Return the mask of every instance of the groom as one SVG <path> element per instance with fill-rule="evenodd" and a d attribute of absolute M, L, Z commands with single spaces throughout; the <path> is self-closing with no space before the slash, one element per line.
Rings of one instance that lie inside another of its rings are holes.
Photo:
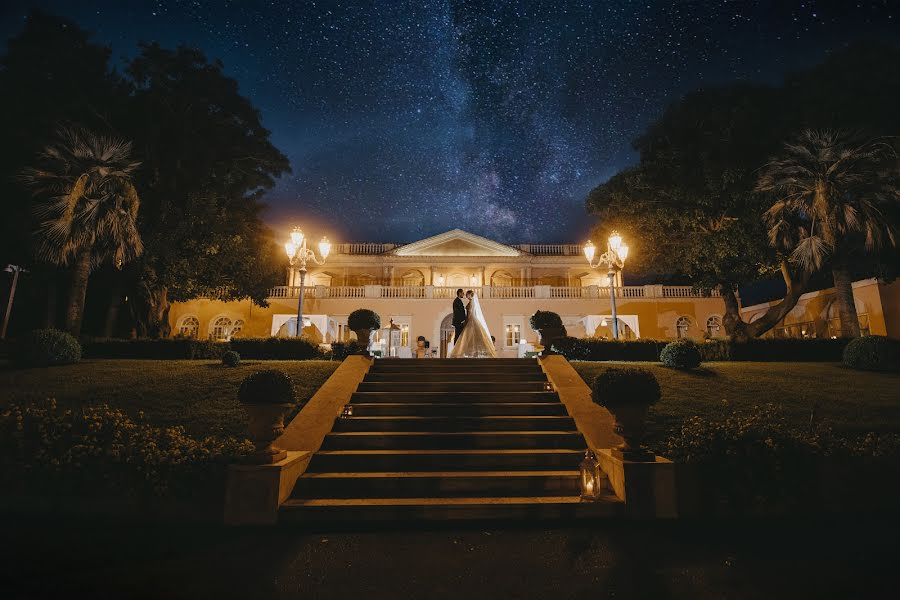
<path fill-rule="evenodd" d="M 455 330 L 454 344 L 458 342 L 467 319 L 467 312 L 463 300 L 464 296 L 464 292 L 461 288 L 456 291 L 456 297 L 453 303 L 453 318 L 452 323 Z"/>

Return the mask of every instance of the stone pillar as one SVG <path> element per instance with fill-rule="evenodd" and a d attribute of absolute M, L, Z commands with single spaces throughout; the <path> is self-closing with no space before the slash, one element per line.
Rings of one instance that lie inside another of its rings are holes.
<path fill-rule="evenodd" d="M 432 299 L 434 296 L 433 292 L 434 290 L 434 286 L 430 285 L 426 285 L 425 288 L 425 298 L 428 299 Z"/>
<path fill-rule="evenodd" d="M 429 267 L 428 274 L 428 280 L 426 281 L 426 285 L 431 286 L 435 285 L 434 284 L 434 267 L 432 266 L 433 267 Z"/>
<path fill-rule="evenodd" d="M 369 298 L 381 298 L 382 292 L 382 285 L 365 285 L 364 288 L 364 297 Z"/>
<path fill-rule="evenodd" d="M 551 286 L 542 285 L 534 286 L 535 291 L 534 296 L 535 298 L 548 299 L 551 297 L 551 292 L 550 290 Z"/>
<path fill-rule="evenodd" d="M 394 266 L 392 265 L 388 267 L 389 275 L 389 285 L 393 287 L 394 286 L 396 285 L 394 277 Z"/>
<path fill-rule="evenodd" d="M 520 270 L 520 275 L 519 286 L 525 286 L 526 284 L 525 279 L 526 275 L 526 271 L 525 267 L 521 267 Z"/>

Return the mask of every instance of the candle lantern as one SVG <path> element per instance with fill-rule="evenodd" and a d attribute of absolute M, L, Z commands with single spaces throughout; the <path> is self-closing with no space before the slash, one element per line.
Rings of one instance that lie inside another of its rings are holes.
<path fill-rule="evenodd" d="M 580 464 L 581 484 L 581 497 L 582 501 L 596 501 L 600 496 L 601 492 L 602 478 L 600 473 L 599 464 L 593 452 L 589 449 L 586 450 L 584 458 Z"/>
<path fill-rule="evenodd" d="M 346 404 L 343 408 L 341 414 L 342 418 L 351 417 L 353 414 L 353 408 L 351 404 Z"/>
<path fill-rule="evenodd" d="M 397 357 L 401 343 L 401 330 L 399 326 L 394 324 L 393 320 L 391 318 L 389 325 L 382 329 L 383 356 L 388 357 Z"/>
<path fill-rule="evenodd" d="M 552 383 L 548 381 L 544 383 L 544 391 L 549 392 L 553 392 L 554 388 Z"/>

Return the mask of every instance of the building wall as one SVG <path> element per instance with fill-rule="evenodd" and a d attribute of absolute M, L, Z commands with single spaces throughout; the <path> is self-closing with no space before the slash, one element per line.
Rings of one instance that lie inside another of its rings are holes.
<path fill-rule="evenodd" d="M 384 327 L 392 320 L 409 324 L 409 345 L 413 346 L 418 335 L 424 336 L 436 349 L 440 341 L 442 323 L 452 312 L 452 301 L 448 299 L 356 298 L 326 299 L 310 298 L 304 301 L 304 315 L 318 322 L 304 328 L 304 333 L 319 342 L 332 342 L 337 336 L 337 328 L 323 323 L 325 315 L 333 324 L 346 323 L 347 315 L 359 308 L 367 308 L 379 313 Z M 503 348 L 507 324 L 517 324 L 522 338 L 529 343 L 537 343 L 538 335 L 528 325 L 529 317 L 537 310 L 551 310 L 560 314 L 572 336 L 611 336 L 611 319 L 604 326 L 599 318 L 592 319 L 597 324 L 591 332 L 585 329 L 585 316 L 609 317 L 611 311 L 609 299 L 550 299 L 531 298 L 527 299 L 482 299 L 481 304 L 491 332 L 498 340 L 498 347 Z M 216 319 L 220 317 L 245 322 L 239 335 L 245 337 L 263 337 L 271 335 L 273 322 L 296 316 L 297 298 L 271 298 L 266 308 L 253 305 L 250 301 L 226 302 L 202 299 L 173 304 L 170 315 L 173 334 L 177 334 L 184 318 L 195 317 L 199 322 L 199 338 L 209 337 Z M 723 311 L 722 299 L 713 298 L 678 298 L 651 300 L 622 298 L 617 301 L 617 311 L 620 318 L 637 317 L 639 337 L 664 339 L 677 337 L 676 323 L 681 316 L 690 320 L 687 336 L 703 340 L 707 320 L 712 316 L 721 316 Z"/>
<path fill-rule="evenodd" d="M 835 301 L 836 297 L 834 288 L 827 289 L 803 294 L 797 304 L 775 328 L 762 337 L 812 337 L 821 338 L 832 337 L 840 330 L 838 310 Z M 860 318 L 862 328 L 867 329 L 871 335 L 885 335 L 900 338 L 900 281 L 888 285 L 871 278 L 852 283 L 857 313 Z M 760 317 L 775 302 L 770 302 L 742 308 L 741 313 L 744 320 L 750 322 Z"/>

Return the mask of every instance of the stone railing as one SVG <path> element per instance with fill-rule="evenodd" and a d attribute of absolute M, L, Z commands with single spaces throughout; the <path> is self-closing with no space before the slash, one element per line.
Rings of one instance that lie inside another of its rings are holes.
<path fill-rule="evenodd" d="M 582 253 L 582 247 L 577 244 L 514 244 L 512 247 L 524 252 L 540 256 L 580 256 Z"/>
<path fill-rule="evenodd" d="M 384 298 L 405 299 L 451 299 L 455 297 L 457 286 L 388 286 L 378 285 L 356 286 L 318 286 L 305 287 L 305 298 L 314 299 Z M 593 298 L 610 299 L 610 288 L 606 286 L 564 287 L 537 285 L 535 286 L 478 286 L 464 288 L 474 290 L 480 297 L 492 299 L 588 299 Z M 624 286 L 615 288 L 617 298 L 634 299 L 665 299 L 719 297 L 718 290 L 696 290 L 690 286 L 644 285 L 646 286 Z M 270 290 L 269 298 L 295 298 L 299 296 L 299 286 L 278 286 Z"/>

